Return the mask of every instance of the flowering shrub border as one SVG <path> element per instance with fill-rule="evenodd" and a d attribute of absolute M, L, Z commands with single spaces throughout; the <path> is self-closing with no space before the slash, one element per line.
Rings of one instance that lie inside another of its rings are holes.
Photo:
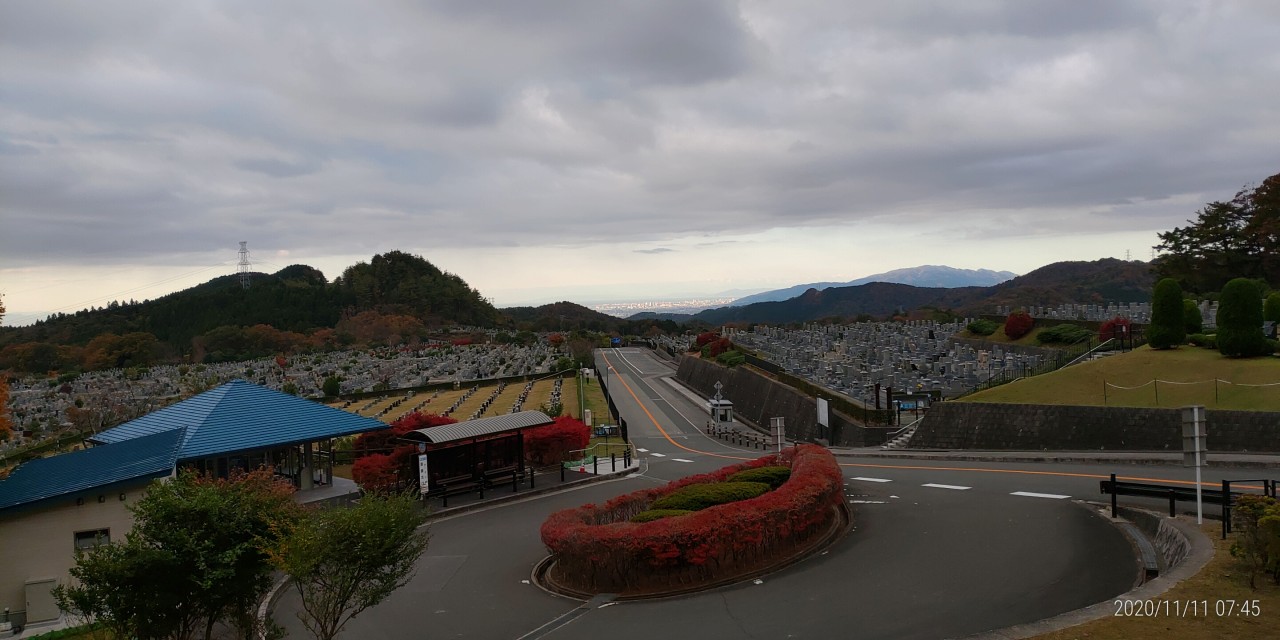
<path fill-rule="evenodd" d="M 576 592 L 633 594 L 660 592 L 712 583 L 770 565 L 806 549 L 829 532 L 842 504 L 842 474 L 834 458 L 826 449 L 810 444 L 786 449 L 780 456 L 772 455 L 672 482 L 662 487 L 638 491 L 614 499 L 602 505 L 589 504 L 551 514 L 541 527 L 541 538 L 555 560 L 546 577 Z M 656 499 L 691 484 L 723 481 L 738 471 L 782 463 L 791 466 L 791 478 L 775 490 L 751 499 L 716 506 L 682 516 L 643 523 L 630 523 L 629 518 L 647 509 Z"/>

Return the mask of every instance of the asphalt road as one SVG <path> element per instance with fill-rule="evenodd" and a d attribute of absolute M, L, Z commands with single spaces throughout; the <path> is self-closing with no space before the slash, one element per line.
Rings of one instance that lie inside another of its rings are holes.
<path fill-rule="evenodd" d="M 1128 541 L 1110 524 L 1072 501 L 1098 498 L 1098 480 L 1115 471 L 1126 477 L 1187 482 L 1189 470 L 1173 467 L 906 461 L 840 456 L 854 522 L 853 531 L 825 552 L 762 579 L 690 596 L 650 601 L 591 605 L 547 593 L 528 582 L 534 565 L 546 555 L 537 529 L 551 511 L 592 502 L 762 455 L 703 435 L 707 410 L 664 380 L 673 370 L 643 350 L 602 351 L 598 359 L 643 462 L 640 474 L 456 516 L 431 524 L 433 539 L 414 579 L 386 601 L 349 622 L 341 638 L 645 638 L 951 638 L 1037 620 L 1108 599 L 1132 588 L 1138 571 Z M 297 638 L 309 635 L 291 614 L 298 606 L 295 594 L 286 593 L 276 607 L 276 619 Z M 1217 468 L 1206 470 L 1206 481 L 1249 473 Z"/>

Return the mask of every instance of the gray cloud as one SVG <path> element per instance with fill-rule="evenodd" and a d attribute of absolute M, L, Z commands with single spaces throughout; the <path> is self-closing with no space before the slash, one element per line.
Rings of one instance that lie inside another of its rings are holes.
<path fill-rule="evenodd" d="M 656 254 L 671 253 L 677 251 L 674 249 L 663 247 L 657 247 L 659 248 L 645 249 L 638 249 L 634 250 L 635 253 L 646 254 Z"/>
<path fill-rule="evenodd" d="M 678 1 L 580 2 L 467 2 L 395 3 L 251 2 L 3 3 L 0 18 L 0 267 L 135 259 L 161 247 L 173 253 L 223 251 L 242 238 L 264 246 L 349 254 L 389 245 L 429 254 L 436 247 L 581 246 L 624 239 L 659 244 L 693 235 L 746 234 L 777 228 L 893 221 L 916 226 L 970 211 L 972 228 L 1005 234 L 1163 229 L 1194 215 L 1194 202 L 1223 197 L 1280 169 L 1280 104 L 1274 97 L 1280 66 L 1273 40 L 1280 18 L 1274 3 L 1166 1 L 895 3 Z"/>

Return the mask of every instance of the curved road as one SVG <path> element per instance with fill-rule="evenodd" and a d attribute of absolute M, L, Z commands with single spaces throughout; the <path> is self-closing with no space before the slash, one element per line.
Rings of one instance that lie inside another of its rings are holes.
<path fill-rule="evenodd" d="M 642 349 L 599 351 L 598 362 L 642 459 L 641 473 L 442 519 L 431 524 L 432 542 L 413 580 L 383 603 L 349 622 L 342 638 L 636 638 L 950 638 L 1045 618 L 1108 599 L 1131 588 L 1138 573 L 1129 543 L 1114 527 L 1071 501 L 1097 498 L 1098 479 L 1110 474 L 1187 483 L 1187 470 L 1173 467 L 923 462 L 841 456 L 854 523 L 853 531 L 829 550 L 761 580 L 679 598 L 590 606 L 545 592 L 528 582 L 532 568 L 546 553 L 539 539 L 539 524 L 554 510 L 592 502 L 762 455 L 703 435 L 698 428 L 706 422 L 706 408 L 669 382 L 674 369 Z M 298 604 L 291 590 L 279 599 L 275 618 L 297 638 L 308 635 L 291 613 Z"/>

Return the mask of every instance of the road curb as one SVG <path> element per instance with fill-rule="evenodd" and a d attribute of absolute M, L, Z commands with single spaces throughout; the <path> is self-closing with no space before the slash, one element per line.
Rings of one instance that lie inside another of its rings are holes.
<path fill-rule="evenodd" d="M 547 487 L 537 488 L 486 499 L 478 502 L 432 511 L 426 518 L 427 523 L 441 518 L 454 516 L 476 510 L 538 496 L 569 490 L 593 483 L 626 476 L 639 470 L 638 461 L 633 460 L 633 464 L 627 468 L 611 472 L 594 474 L 585 478 Z"/>
<path fill-rule="evenodd" d="M 1183 466 L 1182 458 L 1168 458 L 1142 457 L 1142 453 L 1135 453 L 1133 457 L 1114 457 L 1091 455 L 1087 453 L 1077 454 L 1058 452 L 1046 452 L 1042 454 L 1023 454 L 1025 455 L 947 452 L 889 453 L 869 451 L 865 452 L 832 450 L 833 455 L 839 458 L 862 458 L 986 462 L 1019 463 L 1066 463 L 1089 464 L 1126 464 L 1164 466 Z M 1210 459 L 1206 461 L 1209 467 L 1260 468 L 1274 468 L 1280 464 L 1280 454 L 1273 461 L 1255 460 Z"/>

